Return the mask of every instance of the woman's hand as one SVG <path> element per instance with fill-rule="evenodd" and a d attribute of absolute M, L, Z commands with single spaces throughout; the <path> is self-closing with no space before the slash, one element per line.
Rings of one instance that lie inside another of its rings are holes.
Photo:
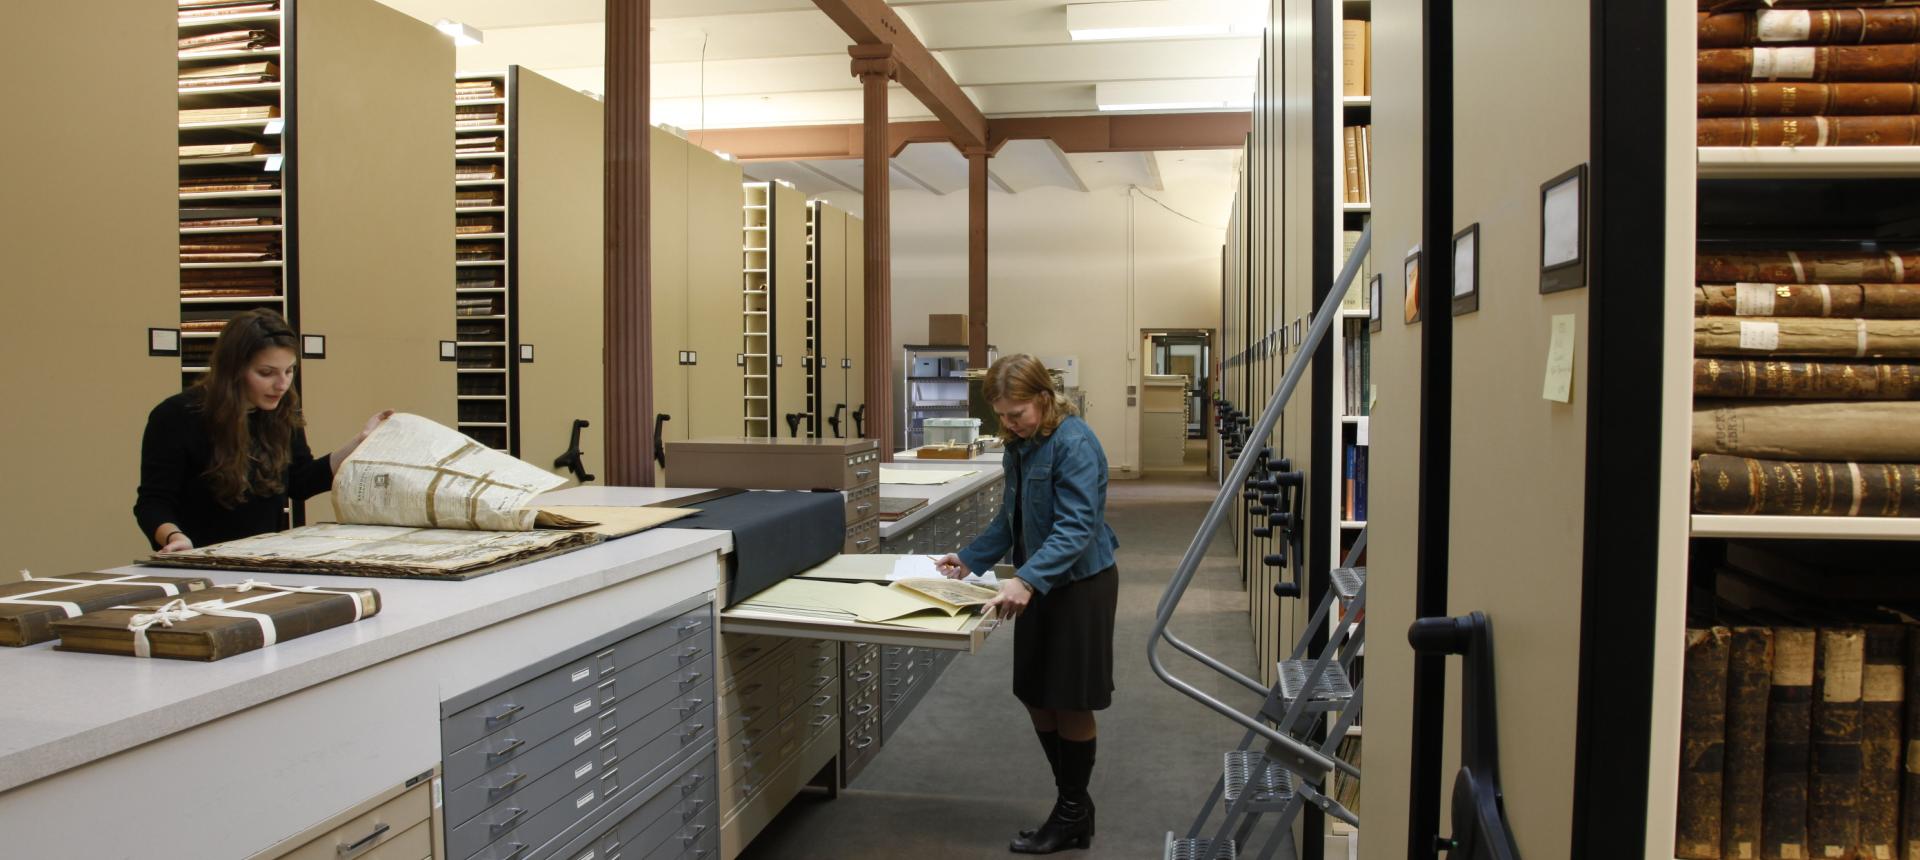
<path fill-rule="evenodd" d="M 1023 580 L 1017 577 L 1011 577 L 1000 581 L 998 596 L 985 604 L 986 610 L 998 618 L 1009 620 L 1017 617 L 1026 609 L 1033 594 L 1032 588 Z"/>
<path fill-rule="evenodd" d="M 955 553 L 949 553 L 942 556 L 932 558 L 936 569 L 944 577 L 957 580 L 969 575 L 965 565 Z"/>
<path fill-rule="evenodd" d="M 369 418 L 358 437 L 358 440 L 363 440 L 376 430 L 379 425 L 385 420 L 394 414 L 394 410 L 388 409 L 377 413 Z"/>
<path fill-rule="evenodd" d="M 160 552 L 180 552 L 192 549 L 194 544 L 183 532 L 175 531 L 168 538 L 166 544 L 161 548 Z"/>
<path fill-rule="evenodd" d="M 360 433 L 340 448 L 329 454 L 329 466 L 332 471 L 337 473 L 343 463 L 358 448 L 361 443 L 377 429 L 380 424 L 394 414 L 394 410 L 388 409 L 376 413 L 368 419 Z"/>

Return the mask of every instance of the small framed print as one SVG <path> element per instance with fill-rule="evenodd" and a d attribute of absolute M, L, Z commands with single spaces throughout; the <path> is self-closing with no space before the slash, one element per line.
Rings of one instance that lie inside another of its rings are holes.
<path fill-rule="evenodd" d="M 443 340 L 439 342 L 439 359 L 442 361 L 456 361 L 458 357 L 458 349 L 456 341 Z"/>
<path fill-rule="evenodd" d="M 1384 275 L 1376 272 L 1369 281 L 1369 329 L 1372 333 L 1381 331 L 1383 326 L 1382 309 Z"/>
<path fill-rule="evenodd" d="M 148 356 L 163 357 L 175 357 L 180 355 L 181 347 L 181 338 L 179 329 L 167 328 L 157 328 L 149 327 L 148 331 Z"/>
<path fill-rule="evenodd" d="M 1420 269 L 1420 247 L 1416 244 L 1406 255 L 1403 267 L 1403 285 L 1404 289 L 1403 302 L 1404 323 L 1409 325 L 1421 322 L 1419 273 Z"/>
<path fill-rule="evenodd" d="M 535 354 L 534 345 L 530 344 L 519 344 L 518 358 L 521 363 L 533 363 Z"/>
<path fill-rule="evenodd" d="M 324 335 L 314 334 L 304 334 L 302 338 L 302 358 L 326 359 L 326 339 Z"/>
<path fill-rule="evenodd" d="M 1452 312 L 1455 316 L 1478 311 L 1480 304 L 1480 294 L 1478 282 L 1479 267 L 1477 249 L 1479 225 L 1475 223 L 1455 234 L 1453 238 L 1453 263 Z"/>
<path fill-rule="evenodd" d="M 1541 294 L 1586 287 L 1586 256 L 1588 221 L 1586 205 L 1587 189 L 1587 164 L 1581 163 L 1541 185 Z"/>

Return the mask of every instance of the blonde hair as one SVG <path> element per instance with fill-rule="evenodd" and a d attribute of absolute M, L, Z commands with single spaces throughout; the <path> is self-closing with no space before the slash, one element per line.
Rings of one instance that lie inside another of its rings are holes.
<path fill-rule="evenodd" d="M 1012 354 L 996 360 L 987 371 L 982 384 L 982 395 L 989 405 L 1001 399 L 1024 403 L 1045 397 L 1044 413 L 1038 432 L 1041 437 L 1050 436 L 1067 417 L 1076 414 L 1075 408 L 1054 385 L 1052 376 L 1042 362 L 1028 354 Z M 1003 442 L 1012 443 L 1016 438 L 1002 426 L 998 435 Z"/>

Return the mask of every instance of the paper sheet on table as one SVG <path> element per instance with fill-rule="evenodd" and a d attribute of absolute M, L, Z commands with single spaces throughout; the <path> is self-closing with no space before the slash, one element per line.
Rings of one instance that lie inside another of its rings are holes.
<path fill-rule="evenodd" d="M 975 474 L 977 470 L 945 470 L 923 469 L 889 468 L 883 465 L 880 469 L 880 483 L 899 485 L 940 485 Z"/>
<path fill-rule="evenodd" d="M 894 556 L 895 561 L 886 579 L 891 582 L 906 579 L 941 578 L 943 576 L 939 571 L 933 558 L 922 554 Z M 998 584 L 998 578 L 991 570 L 984 573 L 971 573 L 959 581 L 993 586 Z"/>
<path fill-rule="evenodd" d="M 612 538 L 623 537 L 700 512 L 698 508 L 662 508 L 631 506 L 575 506 L 537 505 L 540 514 L 550 514 L 570 520 L 593 523 L 578 529 Z"/>
<path fill-rule="evenodd" d="M 398 412 L 380 424 L 338 468 L 331 488 L 337 519 L 346 523 L 494 531 L 525 531 L 535 528 L 537 513 L 528 503 L 534 496 L 566 484 L 566 479 L 508 455 L 488 448 L 454 430 L 417 415 Z"/>

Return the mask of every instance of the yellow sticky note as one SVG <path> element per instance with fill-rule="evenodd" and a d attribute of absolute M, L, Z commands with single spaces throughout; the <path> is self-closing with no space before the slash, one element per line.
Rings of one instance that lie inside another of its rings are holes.
<path fill-rule="evenodd" d="M 1556 314 L 1551 319 L 1551 336 L 1542 395 L 1544 399 L 1564 403 L 1570 402 L 1574 365 L 1575 331 L 1575 314 Z"/>

